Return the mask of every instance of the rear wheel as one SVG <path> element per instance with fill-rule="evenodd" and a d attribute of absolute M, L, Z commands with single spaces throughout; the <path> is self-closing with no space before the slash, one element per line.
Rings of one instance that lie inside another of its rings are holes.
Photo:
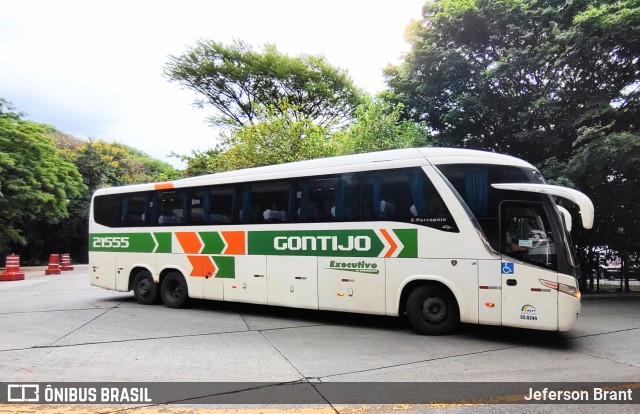
<path fill-rule="evenodd" d="M 439 286 L 429 285 L 423 285 L 414 289 L 410 294 L 407 300 L 406 307 L 407 317 L 414 330 L 423 335 L 438 335 L 450 333 L 459 325 L 459 313 L 457 304 L 451 292 L 447 289 Z"/>
<path fill-rule="evenodd" d="M 161 297 L 163 302 L 167 307 L 174 308 L 181 308 L 186 306 L 188 298 L 188 288 L 184 277 L 179 272 L 169 272 L 164 278 L 161 285 Z"/>
<path fill-rule="evenodd" d="M 157 301 L 159 289 L 157 284 L 155 283 L 151 274 L 148 270 L 141 270 L 135 276 L 132 287 L 133 289 L 134 295 L 138 303 L 148 305 L 155 303 Z"/>

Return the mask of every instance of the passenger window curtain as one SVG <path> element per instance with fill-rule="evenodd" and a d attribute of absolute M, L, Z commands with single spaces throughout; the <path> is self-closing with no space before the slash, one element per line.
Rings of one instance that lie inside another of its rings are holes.
<path fill-rule="evenodd" d="M 374 177 L 373 182 L 373 204 L 374 216 L 377 220 L 383 218 L 381 208 L 381 193 L 382 181 L 381 177 Z"/>
<path fill-rule="evenodd" d="M 203 219 L 206 224 L 212 223 L 211 222 L 211 216 L 213 212 L 212 213 L 211 204 L 211 194 L 208 190 L 203 193 Z"/>
<path fill-rule="evenodd" d="M 308 181 L 301 183 L 301 197 L 299 205 L 298 219 L 301 221 L 307 221 L 309 218 L 309 202 L 311 185 L 312 184 Z"/>
<path fill-rule="evenodd" d="M 338 183 L 338 188 L 336 193 L 334 219 L 337 220 L 341 220 L 345 218 L 343 212 L 345 204 L 346 193 L 348 189 L 348 182 L 342 176 Z"/>
<path fill-rule="evenodd" d="M 476 217 L 486 217 L 487 213 L 488 195 L 488 173 L 486 169 L 478 168 L 471 168 L 465 171 L 465 184 L 466 200 L 469 207 Z"/>
<path fill-rule="evenodd" d="M 157 204 L 154 200 L 157 198 L 155 194 L 151 193 L 147 195 L 144 207 L 143 206 L 144 211 L 143 215 L 142 220 L 144 224 L 156 224 L 158 219 L 157 208 L 158 210 Z"/>
<path fill-rule="evenodd" d="M 181 199 L 182 215 L 181 220 L 182 220 L 181 224 L 185 224 L 186 216 L 189 206 L 188 202 L 190 201 L 187 196 L 187 193 L 188 192 L 184 191 L 180 193 L 179 192 Z"/>
<path fill-rule="evenodd" d="M 122 213 L 121 222 L 124 226 L 128 224 L 129 206 L 130 200 L 130 196 L 124 196 L 122 199 Z"/>
<path fill-rule="evenodd" d="M 416 207 L 417 217 L 426 217 L 426 203 L 424 197 L 424 192 L 423 175 L 416 173 L 412 173 L 409 178 L 409 183 L 413 204 Z"/>
<path fill-rule="evenodd" d="M 242 200 L 241 215 L 241 219 L 240 217 L 241 222 L 246 222 L 250 220 L 252 216 L 251 205 L 251 187 L 247 186 L 243 188 Z"/>

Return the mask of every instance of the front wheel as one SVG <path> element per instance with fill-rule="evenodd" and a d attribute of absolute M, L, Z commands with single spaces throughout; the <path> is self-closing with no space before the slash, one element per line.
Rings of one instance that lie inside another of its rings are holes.
<path fill-rule="evenodd" d="M 423 285 L 414 289 L 410 294 L 407 301 L 406 306 L 407 317 L 414 330 L 423 335 L 440 335 L 449 333 L 457 327 L 460 321 L 458 307 L 453 295 L 445 288 L 439 286 L 429 285 Z"/>
<path fill-rule="evenodd" d="M 148 270 L 141 270 L 135 276 L 132 287 L 133 289 L 134 295 L 138 303 L 148 305 L 155 303 L 157 301 L 159 292 L 158 285 L 155 283 L 151 274 Z"/>
<path fill-rule="evenodd" d="M 170 272 L 164 278 L 161 285 L 161 297 L 164 304 L 170 308 L 181 308 L 186 306 L 188 297 L 188 288 L 184 278 L 179 272 Z"/>

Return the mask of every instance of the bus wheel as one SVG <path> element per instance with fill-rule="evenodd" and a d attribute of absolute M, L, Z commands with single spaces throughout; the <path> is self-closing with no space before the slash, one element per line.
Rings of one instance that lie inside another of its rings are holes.
<path fill-rule="evenodd" d="M 155 303 L 158 298 L 158 285 L 155 283 L 151 274 L 148 270 L 141 270 L 135 276 L 132 287 L 137 302 L 141 304 L 148 305 Z"/>
<path fill-rule="evenodd" d="M 170 308 L 181 308 L 185 306 L 188 298 L 188 288 L 184 278 L 179 272 L 169 272 L 164 278 L 161 285 L 161 297 L 164 304 Z"/>
<path fill-rule="evenodd" d="M 439 286 L 429 285 L 422 285 L 413 290 L 410 294 L 407 300 L 406 307 L 407 317 L 414 330 L 423 335 L 439 335 L 449 333 L 455 329 L 459 323 L 459 313 L 456 302 L 452 294 L 445 288 Z"/>

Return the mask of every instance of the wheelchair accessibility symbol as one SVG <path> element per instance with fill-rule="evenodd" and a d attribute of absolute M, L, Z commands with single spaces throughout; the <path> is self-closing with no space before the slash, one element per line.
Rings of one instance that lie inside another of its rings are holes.
<path fill-rule="evenodd" d="M 514 274 L 514 263 L 507 262 L 503 262 L 502 265 L 502 274 Z"/>

